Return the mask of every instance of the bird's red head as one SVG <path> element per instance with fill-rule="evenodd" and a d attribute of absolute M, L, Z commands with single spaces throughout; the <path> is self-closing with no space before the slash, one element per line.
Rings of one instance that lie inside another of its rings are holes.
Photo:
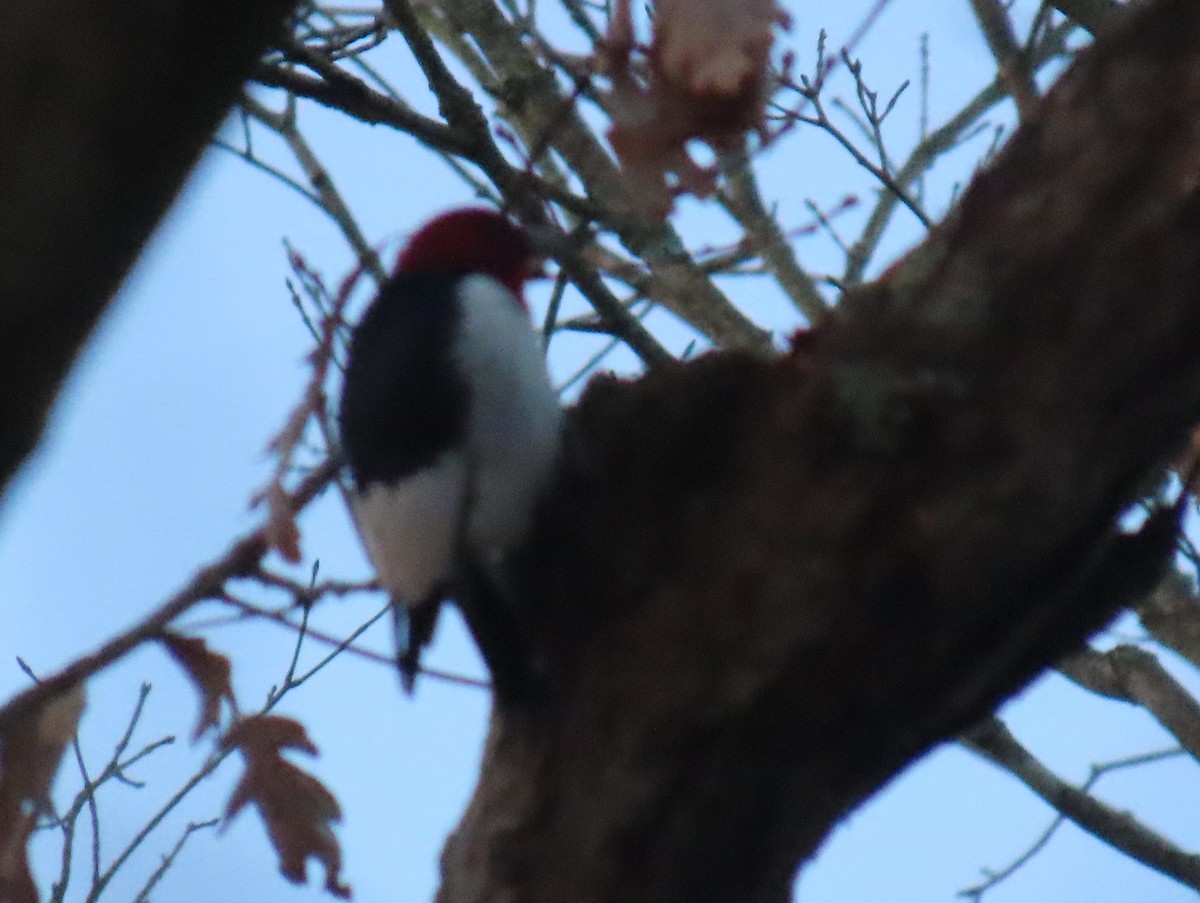
<path fill-rule="evenodd" d="M 462 208 L 449 211 L 434 218 L 415 233 L 398 257 L 396 270 L 406 272 L 445 272 L 482 273 L 492 276 L 511 290 L 524 307 L 523 287 L 533 270 L 533 253 L 525 233 L 501 214 L 493 210 L 481 208 Z"/>

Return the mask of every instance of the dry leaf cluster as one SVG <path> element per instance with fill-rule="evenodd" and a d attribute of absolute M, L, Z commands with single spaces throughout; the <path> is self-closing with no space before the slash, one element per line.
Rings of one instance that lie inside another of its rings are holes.
<path fill-rule="evenodd" d="M 613 123 L 607 135 L 626 172 L 630 196 L 653 214 L 663 216 L 671 210 L 673 190 L 705 197 L 713 190 L 714 173 L 695 163 L 685 145 L 696 138 L 719 150 L 736 146 L 746 131 L 761 129 L 768 86 L 769 57 L 776 25 L 788 27 L 788 15 L 772 0 L 659 0 L 654 9 L 653 38 L 645 60 L 635 54 L 637 44 L 629 0 L 619 0 L 614 6 L 607 37 L 597 52 L 598 67 L 613 82 L 608 107 Z"/>
<path fill-rule="evenodd" d="M 249 803 L 254 803 L 262 816 L 267 833 L 279 856 L 281 872 L 292 882 L 303 883 L 306 879 L 306 861 L 311 855 L 325 866 L 325 888 L 337 898 L 349 898 L 351 889 L 340 881 L 341 850 L 330 824 L 341 819 L 340 807 L 334 795 L 315 778 L 282 757 L 283 750 L 292 749 L 314 755 L 318 752 L 301 723 L 285 717 L 260 714 L 236 719 L 220 741 L 221 749 L 240 751 L 247 766 L 227 805 L 225 819 L 230 820 Z M 231 663 L 228 658 L 209 649 L 203 640 L 168 634 L 163 641 L 192 681 L 202 699 L 202 712 L 194 736 L 199 737 L 208 727 L 218 725 L 221 700 L 228 700 L 235 714 L 238 710 L 230 682 Z"/>
<path fill-rule="evenodd" d="M 247 764 L 224 812 L 226 823 L 250 802 L 257 806 L 279 858 L 281 872 L 294 883 L 305 882 L 307 858 L 314 857 L 325 867 L 325 889 L 340 899 L 350 898 L 350 888 L 340 880 L 341 849 L 330 826 L 341 819 L 340 806 L 331 792 L 318 780 L 283 757 L 284 750 L 298 750 L 315 756 L 317 750 L 299 721 L 266 713 L 240 718 L 231 682 L 231 661 L 208 647 L 204 640 L 166 631 L 159 639 L 192 682 L 201 697 L 201 712 L 192 738 L 198 739 L 210 728 L 220 728 L 221 702 L 228 701 L 234 722 L 218 742 L 222 751 L 238 750 Z M 28 859 L 28 843 L 41 815 L 50 813 L 49 792 L 63 753 L 75 736 L 86 698 L 80 683 L 34 710 L 32 714 L 0 733 L 0 903 L 39 903 L 39 895 Z"/>

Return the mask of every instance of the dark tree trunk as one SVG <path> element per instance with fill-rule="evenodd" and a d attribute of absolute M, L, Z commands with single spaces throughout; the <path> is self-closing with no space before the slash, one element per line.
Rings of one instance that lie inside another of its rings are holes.
<path fill-rule="evenodd" d="M 729 352 L 662 369 L 638 381 L 598 380 L 570 416 L 568 457 L 561 482 L 515 575 L 522 612 L 551 681 L 549 696 L 537 705 L 497 709 L 475 797 L 445 851 L 442 903 L 702 903 L 782 903 L 795 873 L 841 818 L 913 759 L 974 722 L 1098 628 L 1156 577 L 1171 548 L 1171 514 L 1129 538 L 1113 526 L 1119 513 L 1169 460 L 1200 413 L 1200 3 L 1163 0 L 1129 17 L 1082 56 L 943 225 L 877 283 L 848 296 L 828 326 L 797 338 L 793 353 L 775 361 Z"/>
<path fill-rule="evenodd" d="M 185 0 L 5 0 L 0 7 L 0 494 L 40 438 L 46 416 L 71 365 L 124 277 L 271 40 L 276 39 L 295 0 L 192 2 Z"/>

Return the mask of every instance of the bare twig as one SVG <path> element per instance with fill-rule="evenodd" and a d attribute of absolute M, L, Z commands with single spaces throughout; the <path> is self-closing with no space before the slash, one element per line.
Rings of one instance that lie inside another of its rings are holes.
<path fill-rule="evenodd" d="M 797 119 L 820 128 L 829 134 L 856 162 L 882 184 L 888 193 L 910 210 L 914 217 L 927 229 L 932 226 L 932 221 L 917 203 L 915 199 L 909 195 L 903 183 L 886 170 L 883 164 L 878 165 L 871 161 L 843 131 L 830 119 L 818 94 L 804 87 L 805 95 L 809 100 L 815 115 L 800 114 Z"/>
<path fill-rule="evenodd" d="M 989 718 L 959 738 L 967 748 L 1013 774 L 1050 805 L 1090 834 L 1117 850 L 1195 890 L 1200 891 L 1200 856 L 1186 852 L 1127 813 L 1113 809 L 1084 790 L 1069 784 L 1049 770 L 1018 742 L 999 719 Z M 977 900 L 983 890 L 970 889 L 962 894 Z"/>
<path fill-rule="evenodd" d="M 264 161 L 255 155 L 251 147 L 240 148 L 225 140 L 218 137 L 211 142 L 212 146 L 231 154 L 256 169 L 270 176 L 294 191 L 319 208 L 323 210 L 320 198 L 317 194 L 278 168 Z"/>
<path fill-rule="evenodd" d="M 305 97 L 345 113 L 360 121 L 371 124 L 384 124 L 405 132 L 428 146 L 456 153 L 464 153 L 470 148 L 464 136 L 437 120 L 420 115 L 395 98 L 376 91 L 336 66 L 325 67 L 319 53 L 306 54 L 305 60 L 321 66 L 321 79 L 307 76 L 283 64 L 263 64 L 255 74 L 255 81 L 265 86 L 280 88 L 300 97 Z"/>
<path fill-rule="evenodd" d="M 241 107 L 254 119 L 280 136 L 287 144 L 316 194 L 322 208 L 335 223 L 354 252 L 359 265 L 371 273 L 380 286 L 387 278 L 387 274 L 373 248 L 366 239 L 328 171 L 320 161 L 298 127 L 293 102 L 289 102 L 282 112 L 274 112 L 246 93 L 241 100 Z"/>
<path fill-rule="evenodd" d="M 795 307 L 813 324 L 820 322 L 828 312 L 828 305 L 810 276 L 800 265 L 778 222 L 763 202 L 747 148 L 743 146 L 739 151 L 723 154 L 721 161 L 726 183 L 718 198 L 726 209 L 746 232 L 746 237 Z"/>
<path fill-rule="evenodd" d="M 1067 817 L 1060 812 L 1054 816 L 1047 827 L 1024 851 L 1005 867 L 997 870 L 985 870 L 985 879 L 977 884 L 963 889 L 958 895 L 974 901 L 980 900 L 986 892 L 1006 880 L 1018 871 L 1036 855 L 1043 850 L 1061 826 L 1066 823 Z M 1080 788 L 1081 792 L 1087 793 L 1107 774 L 1120 770 L 1151 764 L 1175 758 L 1185 754 L 1185 750 L 1175 747 L 1169 749 L 1147 752 L 1092 765 L 1088 778 Z"/>
<path fill-rule="evenodd" d="M 89 816 L 91 839 L 91 857 L 92 879 L 93 883 L 98 879 L 101 853 L 100 844 L 100 821 L 94 785 L 89 775 L 83 755 L 82 749 L 77 735 L 72 741 L 72 747 L 78 769 L 82 778 L 85 791 L 84 797 Z"/>
<path fill-rule="evenodd" d="M 79 815 L 86 806 L 89 811 L 92 840 L 92 887 L 100 880 L 100 821 L 96 799 L 96 790 L 112 779 L 134 784 L 123 775 L 126 768 L 159 749 L 174 742 L 174 738 L 169 736 L 150 743 L 128 759 L 122 758 L 140 721 L 151 685 L 143 683 L 130 718 L 106 765 L 94 779 L 90 777 L 83 761 L 82 750 L 76 738 L 74 742 L 76 760 L 83 778 L 83 784 L 68 809 L 52 823 L 63 831 L 63 843 L 60 873 L 52 887 L 51 900 L 60 903 L 65 897 L 70 878 L 75 827 Z"/>
<path fill-rule="evenodd" d="M 395 665 L 394 656 L 377 652 L 353 644 L 363 631 L 358 629 L 350 638 L 336 637 L 309 626 L 305 627 L 305 637 L 314 642 L 353 656 L 394 669 Z M 249 618 L 260 619 L 280 626 L 297 633 L 301 630 L 301 625 L 290 619 L 287 614 L 292 608 L 285 610 L 276 610 L 263 607 L 227 593 L 221 597 L 220 601 L 240 612 L 239 621 Z M 422 666 L 422 673 L 434 679 L 448 683 L 480 689 L 491 687 L 487 682 L 446 671 Z M 386 607 L 378 612 L 367 622 L 368 626 L 374 623 L 386 612 Z M 206 627 L 218 626 L 224 622 L 211 621 L 204 623 Z"/>
<path fill-rule="evenodd" d="M 958 144 L 984 114 L 1007 96 L 1004 85 L 998 80 L 982 90 L 960 110 L 918 144 L 895 174 L 894 181 L 901 186 L 910 186 L 930 169 L 944 153 Z M 853 246 L 842 279 L 844 285 L 851 286 L 860 283 L 899 202 L 898 195 L 885 191 L 880 193 L 878 202 L 860 236 Z M 1068 21 L 1048 31 L 1043 40 L 1030 55 L 1030 65 L 1035 72 L 1051 60 L 1065 53 L 1067 38 L 1076 26 Z"/>
<path fill-rule="evenodd" d="M 216 827 L 220 823 L 220 819 L 211 819 L 205 821 L 188 823 L 175 845 L 167 854 L 163 855 L 160 863 L 147 879 L 134 899 L 134 903 L 148 903 L 151 892 L 174 863 L 190 836 L 200 830 Z"/>

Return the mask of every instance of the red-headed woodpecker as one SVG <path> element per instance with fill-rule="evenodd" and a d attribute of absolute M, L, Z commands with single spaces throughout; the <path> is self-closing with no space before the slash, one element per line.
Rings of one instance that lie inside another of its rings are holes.
<path fill-rule="evenodd" d="M 525 538 L 537 503 L 551 476 L 559 448 L 561 409 L 545 368 L 541 341 L 531 326 L 523 289 L 534 259 L 526 234 L 496 211 L 462 208 L 441 215 L 420 228 L 400 254 L 394 274 L 367 309 L 351 338 L 339 413 L 342 447 L 353 478 L 352 504 L 361 535 L 382 587 L 392 594 L 397 617 L 401 672 L 406 687 L 412 689 L 421 648 L 430 639 L 441 599 L 455 596 L 499 688 L 502 647 L 512 645 L 505 613 L 488 609 L 505 603 L 495 584 L 504 556 Z M 491 591 L 469 599 L 480 579 L 493 581 Z"/>

